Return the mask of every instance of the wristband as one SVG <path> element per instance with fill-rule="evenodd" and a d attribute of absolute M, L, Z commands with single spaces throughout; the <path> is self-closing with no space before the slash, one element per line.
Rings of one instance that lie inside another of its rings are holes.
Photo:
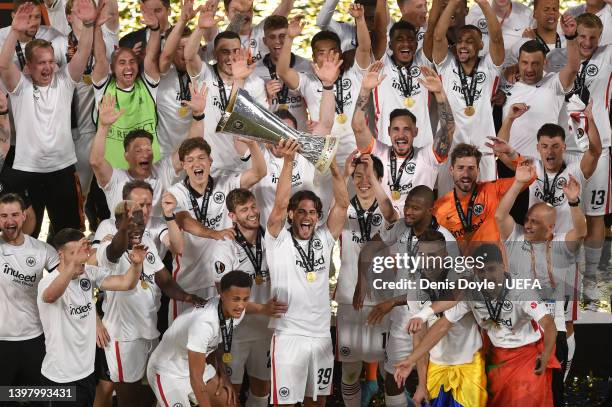
<path fill-rule="evenodd" d="M 86 28 L 90 28 L 94 26 L 95 25 L 95 21 L 88 22 L 84 22 L 83 20 L 83 26 Z"/>
<path fill-rule="evenodd" d="M 160 30 L 160 26 L 158 23 L 158 26 L 156 28 L 148 27 L 150 31 L 155 32 Z"/>
<path fill-rule="evenodd" d="M 420 318 L 425 322 L 428 320 L 435 314 L 431 306 L 424 307 L 421 311 L 416 314 L 415 314 L 413 318 Z"/>
<path fill-rule="evenodd" d="M 326 90 L 333 90 L 333 84 L 328 86 L 323 85 L 323 89 Z"/>
<path fill-rule="evenodd" d="M 5 115 L 7 115 L 9 112 L 8 107 L 6 110 L 2 111 L 0 111 L 0 116 Z"/>
<path fill-rule="evenodd" d="M 193 120 L 196 121 L 200 121 L 204 119 L 205 117 L 205 113 L 200 114 L 202 115 L 192 115 Z"/>
<path fill-rule="evenodd" d="M 164 215 L 164 219 L 166 222 L 176 220 L 176 216 L 173 212 L 172 216 L 169 217 Z"/>
<path fill-rule="evenodd" d="M 569 202 L 569 199 L 568 201 L 568 205 L 571 207 L 576 207 L 581 203 L 580 198 L 576 198 L 578 199 L 574 202 Z"/>
<path fill-rule="evenodd" d="M 578 35 L 576 31 L 574 34 L 570 36 L 566 35 L 564 35 L 566 40 L 574 40 Z"/>

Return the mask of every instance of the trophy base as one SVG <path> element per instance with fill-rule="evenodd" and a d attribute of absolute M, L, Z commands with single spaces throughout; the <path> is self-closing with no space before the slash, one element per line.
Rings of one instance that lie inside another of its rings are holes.
<path fill-rule="evenodd" d="M 315 164 L 315 168 L 321 173 L 325 173 L 329 168 L 332 162 L 334 161 L 338 146 L 339 142 L 338 138 L 335 136 L 328 136 L 324 138 L 326 139 L 323 149 L 319 158 Z"/>
<path fill-rule="evenodd" d="M 300 145 L 300 149 L 298 153 L 303 156 L 314 165 L 317 170 L 321 173 L 326 172 L 329 168 L 335 157 L 339 143 L 337 136 L 327 136 L 323 137 L 319 136 L 313 136 L 309 134 L 301 133 L 297 138 Z"/>

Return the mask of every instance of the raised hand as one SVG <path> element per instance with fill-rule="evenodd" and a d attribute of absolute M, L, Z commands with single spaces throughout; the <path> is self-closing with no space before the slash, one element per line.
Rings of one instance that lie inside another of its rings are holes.
<path fill-rule="evenodd" d="M 163 193 L 161 205 L 164 216 L 169 217 L 173 216 L 177 205 L 177 201 L 174 195 L 167 191 Z"/>
<path fill-rule="evenodd" d="M 236 54 L 232 56 L 232 63 L 231 67 L 232 71 L 232 76 L 234 80 L 244 80 L 251 75 L 254 71 L 256 66 L 253 64 L 249 65 L 249 52 L 242 47 Z"/>
<path fill-rule="evenodd" d="M 281 81 L 277 80 L 271 80 L 267 82 L 266 82 L 265 86 L 267 97 L 270 103 L 274 98 L 278 92 L 282 89 L 282 85 Z"/>
<path fill-rule="evenodd" d="M 367 71 L 362 81 L 362 88 L 366 90 L 371 90 L 377 87 L 387 76 L 381 73 L 384 64 L 380 61 L 376 61 L 369 66 Z"/>
<path fill-rule="evenodd" d="M 189 85 L 191 100 L 185 100 L 181 101 L 181 103 L 190 107 L 194 115 L 201 115 L 205 110 L 208 90 L 205 81 L 199 91 L 195 85 L 190 81 Z"/>
<path fill-rule="evenodd" d="M 141 3 L 141 10 L 144 24 L 151 29 L 159 28 L 159 21 L 155 14 L 154 14 L 153 10 L 148 7 L 143 3 Z"/>
<path fill-rule="evenodd" d="M 185 23 L 185 24 L 195 17 L 196 11 L 194 8 L 194 0 L 184 0 L 184 1 L 181 5 L 181 9 L 180 18 L 181 22 Z"/>
<path fill-rule="evenodd" d="M 95 22 L 97 15 L 98 11 L 96 7 L 91 0 L 76 0 L 72 11 L 79 19 L 85 23 Z"/>
<path fill-rule="evenodd" d="M 299 15 L 294 17 L 289 21 L 287 35 L 290 38 L 294 38 L 300 36 L 305 25 L 305 23 L 302 23 L 303 15 Z"/>
<path fill-rule="evenodd" d="M 363 5 L 355 3 L 354 3 L 350 5 L 349 10 L 349 14 L 356 20 L 363 18 L 364 18 L 364 10 Z"/>
<path fill-rule="evenodd" d="M 563 187 L 563 191 L 568 201 L 572 203 L 577 202 L 580 196 L 580 185 L 576 179 L 576 178 L 569 174 L 569 179 L 565 186 Z"/>
<path fill-rule="evenodd" d="M 330 52 L 320 68 L 314 63 L 312 63 L 313 70 L 324 86 L 329 86 L 334 84 L 340 73 L 340 67 L 342 66 L 343 60 L 340 59 L 339 53 L 334 52 Z"/>
<path fill-rule="evenodd" d="M 96 26 L 99 27 L 103 26 L 112 16 L 106 1 L 100 1 L 97 8 L 97 16 L 95 22 Z"/>
<path fill-rule="evenodd" d="M 434 70 L 430 68 L 425 66 L 421 66 L 420 68 L 423 78 L 418 78 L 419 83 L 425 87 L 428 91 L 437 94 L 444 92 L 442 82 L 438 75 Z"/>
<path fill-rule="evenodd" d="M 130 260 L 132 264 L 139 265 L 141 265 L 146 257 L 148 251 L 148 247 L 142 244 L 136 244 L 138 245 L 134 245 L 128 255 Z"/>
<path fill-rule="evenodd" d="M 534 39 L 536 38 L 536 34 L 534 29 L 529 27 L 530 28 L 527 28 L 523 31 L 522 36 L 524 38 Z"/>
<path fill-rule="evenodd" d="M 518 118 L 528 111 L 530 108 L 530 106 L 524 103 L 516 103 L 512 105 L 511 105 L 510 109 L 509 109 L 506 117 L 512 120 L 514 120 Z"/>
<path fill-rule="evenodd" d="M 110 126 L 115 123 L 124 111 L 124 109 L 117 110 L 116 105 L 116 100 L 114 96 L 110 94 L 107 94 L 103 96 L 98 108 L 99 118 L 99 123 L 104 126 Z"/>
<path fill-rule="evenodd" d="M 354 149 L 348 156 L 345 162 L 344 170 L 344 174 L 345 178 L 351 177 L 352 176 L 354 172 L 356 167 L 360 160 L 360 153 L 358 149 Z"/>
<path fill-rule="evenodd" d="M 574 18 L 574 17 L 569 14 L 565 13 L 561 18 L 561 20 L 560 24 L 563 32 L 566 37 L 575 35 L 577 26 L 576 22 Z"/>
<path fill-rule="evenodd" d="M 491 142 L 485 142 L 485 145 L 493 150 L 496 155 L 504 154 L 508 155 L 512 155 L 515 151 L 507 142 L 497 137 L 487 137 Z"/>
<path fill-rule="evenodd" d="M 291 161 L 294 159 L 295 155 L 298 151 L 300 146 L 296 139 L 281 139 L 277 146 L 277 150 L 280 155 L 286 159 L 290 159 Z"/>
<path fill-rule="evenodd" d="M 516 169 L 515 176 L 516 181 L 525 184 L 535 177 L 536 173 L 535 167 L 532 160 L 526 160 L 518 164 Z"/>
<path fill-rule="evenodd" d="M 215 16 L 217 9 L 217 3 L 213 0 L 208 0 L 203 6 L 198 7 L 199 13 L 198 24 L 198 28 L 203 29 L 207 29 L 217 27 L 220 22 L 223 21 L 223 17 L 219 16 Z"/>
<path fill-rule="evenodd" d="M 29 26 L 30 15 L 34 10 L 35 6 L 30 2 L 21 5 L 17 10 L 13 18 L 11 25 L 11 29 L 19 33 L 23 33 L 28 30 Z"/>

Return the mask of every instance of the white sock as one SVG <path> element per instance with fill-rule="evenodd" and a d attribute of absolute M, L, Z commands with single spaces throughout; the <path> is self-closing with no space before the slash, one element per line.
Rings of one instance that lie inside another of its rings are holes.
<path fill-rule="evenodd" d="M 585 253 L 585 277 L 595 279 L 597 275 L 597 272 L 602 252 L 602 247 L 595 248 L 584 245 Z"/>
<path fill-rule="evenodd" d="M 267 407 L 268 405 L 269 395 L 263 396 L 256 396 L 252 394 L 249 390 L 247 399 L 244 407 Z"/>
<path fill-rule="evenodd" d="M 575 335 L 573 332 L 572 335 L 567 337 L 568 353 L 566 368 L 565 374 L 564 377 L 564 381 L 567 380 L 568 375 L 571 367 L 572 362 L 576 347 Z"/>
<path fill-rule="evenodd" d="M 407 407 L 407 399 L 405 394 L 404 393 L 398 394 L 400 395 L 391 396 L 385 393 L 385 406 L 390 407 Z"/>
<path fill-rule="evenodd" d="M 360 407 L 361 399 L 361 386 L 360 379 L 362 367 L 362 362 L 342 362 L 342 373 L 341 390 L 344 403 L 346 407 Z"/>

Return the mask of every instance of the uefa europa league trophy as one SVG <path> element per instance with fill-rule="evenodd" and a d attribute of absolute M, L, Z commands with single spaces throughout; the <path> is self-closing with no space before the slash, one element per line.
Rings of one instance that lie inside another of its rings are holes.
<path fill-rule="evenodd" d="M 321 137 L 309 135 L 298 131 L 288 126 L 276 115 L 256 102 L 245 90 L 239 89 L 231 98 L 223 115 L 217 126 L 216 131 L 237 135 L 260 142 L 276 144 L 282 139 L 292 138 L 297 140 L 300 146 L 298 153 L 314 164 L 316 169 L 322 173 L 328 169 L 334 159 L 338 145 L 338 139 L 334 136 Z"/>

